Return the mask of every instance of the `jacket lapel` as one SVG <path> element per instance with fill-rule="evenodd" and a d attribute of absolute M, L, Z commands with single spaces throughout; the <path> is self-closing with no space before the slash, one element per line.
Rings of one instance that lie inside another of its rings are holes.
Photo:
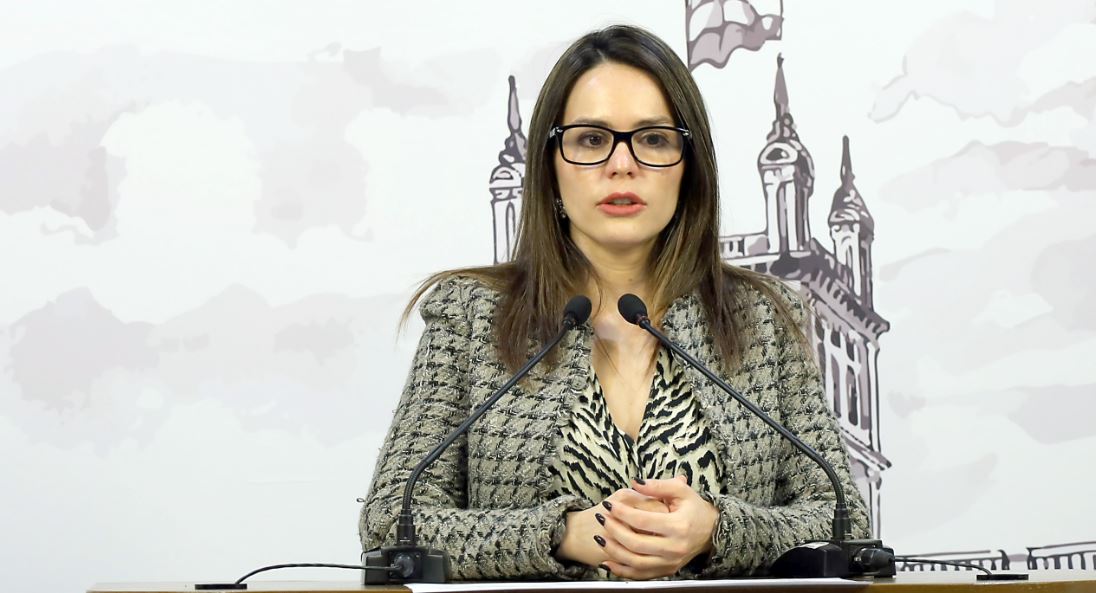
<path fill-rule="evenodd" d="M 550 478 L 549 467 L 557 457 L 562 428 L 569 423 L 576 400 L 588 381 L 593 332 L 589 324 L 583 324 L 567 334 L 557 347 L 559 356 L 558 364 L 552 367 L 542 363 L 530 374 L 528 383 L 521 396 L 527 398 L 534 410 L 535 421 L 529 432 L 530 442 L 525 444 L 531 454 L 534 450 L 540 459 L 530 477 L 534 488 L 545 488 Z"/>
<path fill-rule="evenodd" d="M 709 324 L 698 295 L 694 293 L 676 299 L 671 304 L 663 320 L 661 328 L 667 337 L 717 375 L 745 394 L 747 386 L 738 383 L 742 375 L 727 377 L 722 368 L 722 359 L 711 337 Z M 750 414 L 747 410 L 696 369 L 679 359 L 692 391 L 710 427 L 716 451 L 724 462 L 725 484 L 732 488 L 735 481 L 735 464 L 731 462 L 732 445 L 736 437 L 733 433 L 733 427 L 740 424 L 739 419 L 744 414 Z"/>

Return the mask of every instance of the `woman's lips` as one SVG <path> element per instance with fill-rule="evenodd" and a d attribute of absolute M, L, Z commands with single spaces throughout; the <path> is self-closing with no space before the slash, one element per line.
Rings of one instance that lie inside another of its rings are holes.
<path fill-rule="evenodd" d="M 618 217 L 629 216 L 636 214 L 646 208 L 646 203 L 634 193 L 628 192 L 616 192 L 605 197 L 597 206 L 600 211 L 610 216 Z"/>
<path fill-rule="evenodd" d="M 598 209 L 605 214 L 616 217 L 631 216 L 641 211 L 646 208 L 645 204 L 636 203 L 622 204 L 616 204 L 609 202 L 603 202 L 598 205 Z"/>

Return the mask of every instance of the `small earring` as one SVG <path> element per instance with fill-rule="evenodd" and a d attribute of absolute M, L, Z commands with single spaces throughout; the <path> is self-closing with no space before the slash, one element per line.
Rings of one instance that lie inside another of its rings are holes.
<path fill-rule="evenodd" d="M 556 198 L 555 203 L 555 208 L 558 216 L 562 219 L 567 219 L 568 217 L 564 209 L 562 200 L 560 198 Z"/>

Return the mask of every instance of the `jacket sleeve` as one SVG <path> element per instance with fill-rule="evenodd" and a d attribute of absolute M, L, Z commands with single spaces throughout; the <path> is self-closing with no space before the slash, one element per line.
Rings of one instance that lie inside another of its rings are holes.
<path fill-rule="evenodd" d="M 451 279 L 442 281 L 421 303 L 420 309 L 425 325 L 405 387 L 377 460 L 369 492 L 361 511 L 359 531 L 363 552 L 395 543 L 395 528 L 405 485 L 412 469 L 468 415 L 469 372 L 473 349 L 494 347 L 472 337 L 470 318 L 472 284 L 469 280 Z M 562 536 L 564 512 L 585 507 L 578 497 L 558 497 L 529 508 L 468 509 L 467 439 L 462 435 L 420 477 L 413 494 L 414 514 L 419 544 L 449 552 L 453 580 L 531 577 L 578 577 L 586 571 L 582 566 L 564 566 L 553 557 L 553 548 Z"/>
<path fill-rule="evenodd" d="M 780 554 L 803 542 L 831 539 L 835 496 L 830 482 L 821 468 L 788 442 L 782 441 L 780 452 L 774 463 L 775 499 L 772 506 L 759 506 L 728 495 L 701 494 L 718 508 L 720 516 L 713 538 L 713 550 L 706 565 L 698 576 L 710 578 L 764 572 Z M 821 376 L 817 365 L 799 342 L 793 331 L 778 320 L 774 310 L 774 345 L 777 350 L 778 383 L 781 399 L 780 408 L 783 424 L 832 464 L 841 482 L 848 504 L 854 537 L 868 537 L 870 526 L 865 504 L 851 477 L 847 455 L 834 414 L 826 404 Z M 791 290 L 780 284 L 777 292 L 782 293 L 795 322 L 802 328 L 807 315 L 807 308 Z"/>

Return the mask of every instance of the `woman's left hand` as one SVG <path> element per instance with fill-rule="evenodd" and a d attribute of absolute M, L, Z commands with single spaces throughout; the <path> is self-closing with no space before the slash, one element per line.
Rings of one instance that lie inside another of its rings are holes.
<path fill-rule="evenodd" d="M 632 489 L 641 494 L 660 499 L 668 506 L 669 514 L 645 511 L 623 503 L 614 504 L 610 510 L 604 514 L 606 519 L 605 528 L 607 535 L 604 547 L 609 559 L 605 564 L 614 575 L 629 579 L 641 580 L 673 575 L 695 557 L 711 550 L 711 538 L 719 518 L 719 511 L 690 487 L 684 475 L 668 480 L 647 479 L 645 484 L 633 482 Z"/>

